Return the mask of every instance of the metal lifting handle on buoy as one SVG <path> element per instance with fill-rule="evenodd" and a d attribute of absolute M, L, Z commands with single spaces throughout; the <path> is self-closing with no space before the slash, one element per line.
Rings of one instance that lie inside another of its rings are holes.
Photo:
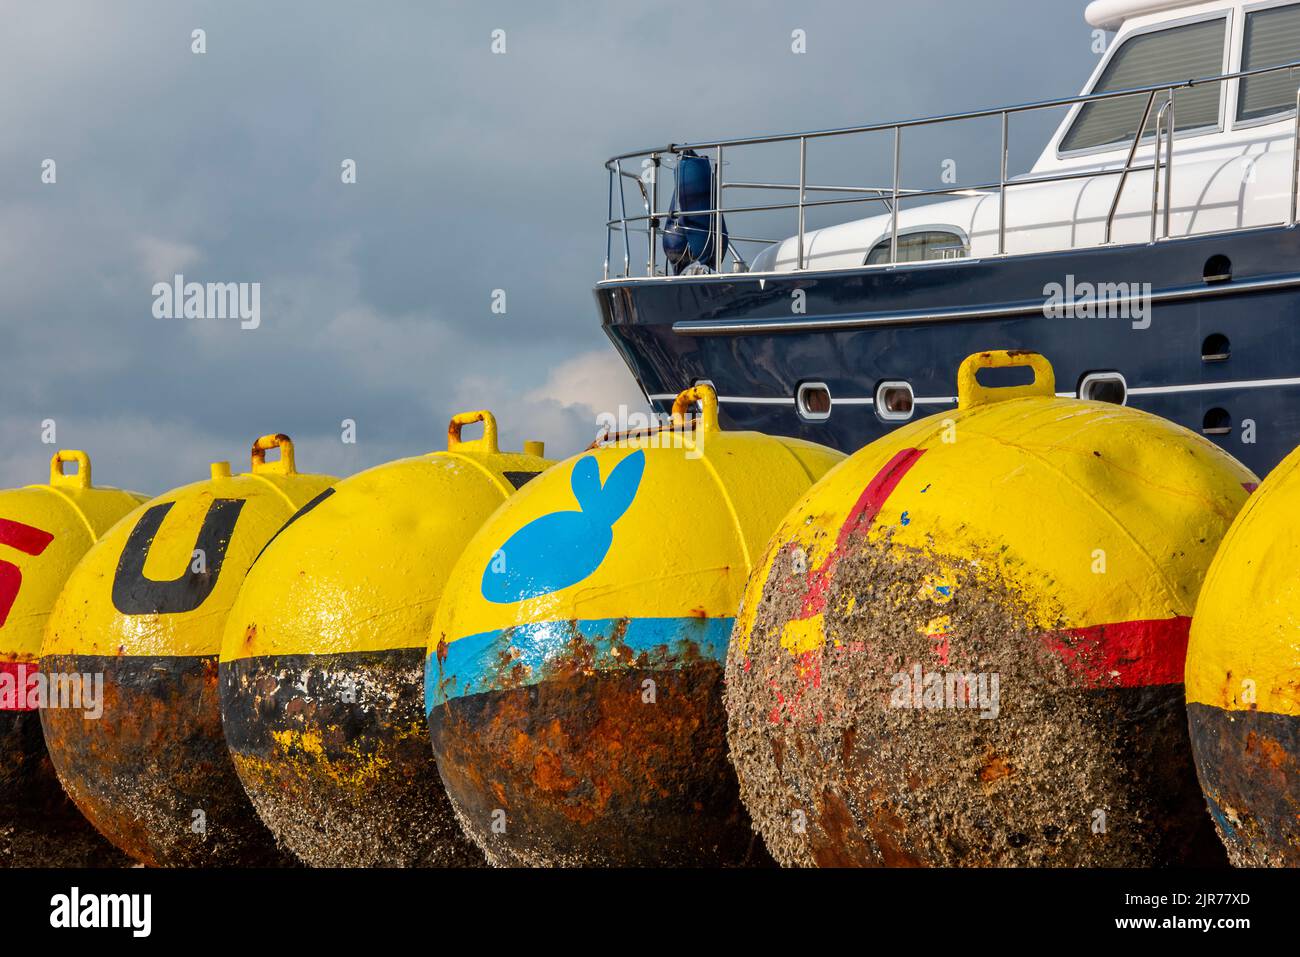
<path fill-rule="evenodd" d="M 253 474 L 266 473 L 287 475 L 296 473 L 293 441 L 286 434 L 268 434 L 260 437 L 254 442 L 251 451 L 251 469 Z M 279 459 L 270 462 L 266 462 L 266 450 L 279 447 L 280 453 Z"/>
<path fill-rule="evenodd" d="M 499 452 L 497 423 L 493 414 L 485 409 L 477 411 L 460 413 L 453 416 L 449 423 L 447 447 L 451 451 L 462 445 L 478 448 L 493 454 Z M 477 422 L 483 422 L 483 434 L 479 440 L 462 440 L 461 436 L 463 427 Z"/>
<path fill-rule="evenodd" d="M 698 422 L 700 429 L 705 432 L 720 430 L 718 418 L 718 400 L 716 392 L 712 386 L 705 384 L 698 384 L 679 393 L 674 401 L 672 409 L 672 418 L 674 426 L 681 426 L 685 424 L 687 414 L 693 405 L 698 402 L 700 406 Z"/>
<path fill-rule="evenodd" d="M 1055 375 L 1050 363 L 1042 354 L 1021 350 L 996 350 L 969 355 L 961 364 L 958 371 L 958 409 L 966 409 L 990 403 L 1025 397 L 1055 397 Z M 1034 382 L 1025 385 L 998 387 L 981 386 L 977 378 L 979 371 L 987 368 L 1029 367 L 1034 371 Z"/>
<path fill-rule="evenodd" d="M 91 463 L 87 453 L 80 450 L 59 450 L 52 457 L 50 465 L 50 485 L 79 488 L 91 488 Z M 77 462 L 78 469 L 76 473 L 66 473 L 63 465 L 68 462 Z"/>

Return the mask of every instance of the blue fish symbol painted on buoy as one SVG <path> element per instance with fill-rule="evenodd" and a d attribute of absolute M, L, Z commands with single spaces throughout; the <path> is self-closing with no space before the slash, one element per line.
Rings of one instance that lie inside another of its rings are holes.
<path fill-rule="evenodd" d="M 599 569 L 613 542 L 613 526 L 632 504 L 642 479 L 645 463 L 644 450 L 638 450 L 618 463 L 602 486 L 596 457 L 588 456 L 576 461 L 571 476 L 571 488 L 580 508 L 543 515 L 518 530 L 498 549 L 483 573 L 481 589 L 484 598 L 493 603 L 511 603 L 551 593 L 580 582 Z"/>

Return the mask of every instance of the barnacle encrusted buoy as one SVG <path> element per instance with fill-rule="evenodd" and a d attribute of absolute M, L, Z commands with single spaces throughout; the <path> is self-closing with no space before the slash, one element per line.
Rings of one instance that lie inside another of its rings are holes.
<path fill-rule="evenodd" d="M 221 655 L 221 698 L 225 732 L 240 779 L 266 825 L 306 863 L 317 866 L 482 866 L 484 854 L 461 832 L 439 778 L 428 741 L 424 707 L 424 656 L 433 616 L 454 561 L 485 519 L 518 488 L 548 467 L 541 443 L 527 443 L 523 454 L 499 451 L 495 417 L 485 411 L 458 415 L 449 423 L 448 450 L 383 464 L 339 482 L 323 502 L 279 535 L 252 568 L 228 619 Z M 463 426 L 482 421 L 482 439 L 462 440 Z"/>
<path fill-rule="evenodd" d="M 1193 619 L 1186 671 L 1186 693 L 1191 739 L 1199 777 L 1208 807 L 1233 864 L 1240 866 L 1300 866 L 1300 578 L 1300 450 L 1294 451 L 1266 477 L 1229 530 L 1207 574 Z"/>
<path fill-rule="evenodd" d="M 40 723 L 40 707 L 66 707 L 90 716 L 98 708 L 93 680 L 83 688 L 80 676 L 51 679 L 38 668 L 45 623 L 61 589 L 80 558 L 105 531 L 146 498 L 141 494 L 92 484 L 91 462 L 84 451 L 60 450 L 51 459 L 49 484 L 0 491 L 0 866 L 117 866 L 127 859 L 95 831 L 66 796 L 49 760 Z M 68 462 L 78 465 L 75 473 L 65 470 Z"/>
<path fill-rule="evenodd" d="M 1052 367 L 1037 353 L 993 352 L 970 356 L 958 371 L 958 409 L 913 422 L 859 451 L 810 491 L 786 516 L 748 587 L 727 660 L 728 735 L 745 802 L 774 856 L 785 865 L 1138 865 L 1223 862 L 1195 784 L 1181 687 L 1189 623 L 1202 576 L 1255 477 L 1202 437 L 1152 415 L 1116 405 L 1056 397 Z M 982 371 L 1014 365 L 1033 369 L 1033 384 L 990 389 L 976 378 Z"/>
<path fill-rule="evenodd" d="M 503 505 L 470 542 L 452 573 L 431 634 L 426 683 L 430 733 L 440 773 L 463 826 L 496 865 L 626 865 L 737 864 L 769 860 L 755 839 L 727 758 L 721 695 L 722 662 L 742 588 L 776 521 L 811 484 L 843 456 L 810 442 L 719 429 L 715 392 L 704 385 L 678 395 L 672 427 L 616 438 L 550 469 Z M 698 400 L 701 415 L 689 422 L 686 413 Z"/>
<path fill-rule="evenodd" d="M 44 671 L 103 675 L 103 714 L 99 720 L 84 720 L 79 712 L 45 709 L 42 718 L 47 746 L 64 788 L 99 831 L 138 861 L 155 866 L 173 866 L 293 863 L 258 819 L 237 778 L 222 733 L 218 691 L 218 656 L 224 622 L 246 573 L 260 551 L 299 510 L 307 510 L 335 479 L 296 472 L 292 442 L 284 435 L 266 435 L 253 443 L 251 472 L 232 476 L 227 462 L 213 463 L 210 479 L 173 490 L 138 507 L 90 549 L 70 577 L 48 620 L 40 660 Z M 279 447 L 280 458 L 267 462 L 266 451 Z"/>

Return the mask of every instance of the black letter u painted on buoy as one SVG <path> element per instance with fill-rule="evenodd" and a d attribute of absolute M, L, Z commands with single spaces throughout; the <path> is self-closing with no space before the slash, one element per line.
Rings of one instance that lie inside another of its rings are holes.
<path fill-rule="evenodd" d="M 120 557 L 112 588 L 112 603 L 122 614 L 176 614 L 195 610 L 206 600 L 215 586 L 234 527 L 246 499 L 214 499 L 210 505 L 196 539 L 194 550 L 204 552 L 206 568 L 201 572 L 195 572 L 191 561 L 187 560 L 185 571 L 174 580 L 158 581 L 144 577 L 144 566 L 155 537 L 163 521 L 175 503 L 169 502 L 150 507 L 142 516 L 131 533 Z"/>

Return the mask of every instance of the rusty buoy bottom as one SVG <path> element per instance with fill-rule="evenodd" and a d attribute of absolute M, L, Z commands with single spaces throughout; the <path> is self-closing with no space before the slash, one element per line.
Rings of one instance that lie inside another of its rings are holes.
<path fill-rule="evenodd" d="M 1228 710 L 1190 701 L 1187 708 L 1202 790 L 1231 862 L 1239 867 L 1300 867 L 1300 717 L 1250 710 Z"/>
<path fill-rule="evenodd" d="M 268 656 L 230 660 L 221 664 L 222 705 L 226 735 L 237 772 L 264 823 L 306 863 L 313 866 L 484 866 L 484 854 L 463 834 L 443 788 L 428 741 L 423 705 L 423 647 L 388 651 Z"/>
<path fill-rule="evenodd" d="M 989 572 L 995 561 L 943 561 L 884 541 L 863 544 L 826 585 L 817 632 L 828 637 L 819 647 L 791 651 L 786 625 L 803 621 L 807 578 L 785 553 L 775 562 L 743 656 L 734 638 L 727 671 L 730 744 L 747 806 L 777 861 L 790 866 L 1104 866 L 1222 865 L 1226 861 L 1196 787 L 1179 676 L 1187 625 L 1186 618 L 1134 626 L 1137 643 L 1159 648 L 1168 674 L 1128 686 L 1096 686 L 1110 675 L 1108 656 L 1123 643 L 1127 625 L 1045 635 L 1034 626 L 1019 594 Z M 941 581 L 935 596 L 923 585 Z"/>
<path fill-rule="evenodd" d="M 295 863 L 291 855 L 279 848 L 250 805 L 231 762 L 221 728 L 217 682 L 217 656 L 180 656 L 170 657 L 59 655 L 42 659 L 44 671 L 104 674 L 103 715 L 99 720 L 84 720 L 80 712 L 48 709 L 41 711 L 47 746 L 64 788 L 95 827 L 134 859 L 151 866 L 275 866 Z"/>
<path fill-rule="evenodd" d="M 529 685 L 473 693 L 436 701 L 429 715 L 430 734 L 442 777 L 463 825 L 494 864 L 512 866 L 599 866 L 760 865 L 772 863 L 739 800 L 738 784 L 726 751 L 721 664 L 700 658 L 670 670 L 639 667 L 596 670 L 583 666 L 582 641 L 575 640 L 573 654 L 547 662 L 547 678 Z M 647 681 L 653 682 L 653 702 L 647 702 Z"/>
<path fill-rule="evenodd" d="M 0 710 L 0 867 L 121 867 L 130 865 L 130 859 L 99 834 L 67 796 L 58 780 L 48 756 L 37 710 Z"/>

